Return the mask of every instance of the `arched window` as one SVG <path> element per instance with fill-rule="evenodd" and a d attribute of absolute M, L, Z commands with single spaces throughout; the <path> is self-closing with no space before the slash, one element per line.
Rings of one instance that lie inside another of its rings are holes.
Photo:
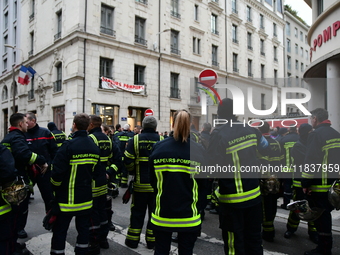
<path fill-rule="evenodd" d="M 7 86 L 4 86 L 3 90 L 2 91 L 2 101 L 9 99 L 8 98 L 8 91 Z"/>

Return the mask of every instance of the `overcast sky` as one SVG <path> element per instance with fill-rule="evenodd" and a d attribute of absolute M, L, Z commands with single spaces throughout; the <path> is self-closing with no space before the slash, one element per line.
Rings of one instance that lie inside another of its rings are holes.
<path fill-rule="evenodd" d="M 284 3 L 289 5 L 293 8 L 292 9 L 297 11 L 299 16 L 309 25 L 311 25 L 312 21 L 312 11 L 310 7 L 306 4 L 304 0 L 284 0 Z"/>

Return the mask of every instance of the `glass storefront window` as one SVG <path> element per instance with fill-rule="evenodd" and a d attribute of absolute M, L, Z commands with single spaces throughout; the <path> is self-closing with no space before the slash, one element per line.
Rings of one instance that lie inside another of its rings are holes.
<path fill-rule="evenodd" d="M 119 106 L 115 105 L 108 105 L 92 104 L 92 114 L 99 116 L 102 118 L 103 124 L 111 126 L 114 126 L 119 123 Z"/>

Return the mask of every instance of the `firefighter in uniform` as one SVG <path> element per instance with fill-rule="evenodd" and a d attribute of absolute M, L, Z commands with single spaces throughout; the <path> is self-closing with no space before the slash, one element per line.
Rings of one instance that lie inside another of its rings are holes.
<path fill-rule="evenodd" d="M 42 173 L 38 173 L 30 176 L 32 182 L 37 185 L 39 189 L 44 202 L 46 213 L 50 208 L 50 202 L 53 196 L 52 191 L 51 185 L 49 181 L 51 172 L 50 167 L 53 159 L 58 149 L 56 142 L 53 136 L 49 130 L 45 128 L 40 127 L 37 123 L 37 119 L 35 114 L 31 112 L 26 113 L 28 128 L 27 132 L 25 134 L 28 145 L 30 149 L 34 152 L 44 156 L 49 166 L 46 172 Z M 18 234 L 20 238 L 26 238 L 27 234 L 24 229 L 26 224 L 26 221 L 19 224 L 19 232 Z"/>
<path fill-rule="evenodd" d="M 282 161 L 282 165 L 286 167 L 286 173 L 284 178 L 282 179 L 283 183 L 283 204 L 281 204 L 281 208 L 283 209 L 287 209 L 287 206 L 292 198 L 293 173 L 294 169 L 292 166 L 293 166 L 291 159 L 291 151 L 295 143 L 299 140 L 299 136 L 296 131 L 296 127 L 291 126 L 290 128 L 289 126 L 289 133 L 288 133 L 280 140 L 281 150 L 283 157 Z"/>
<path fill-rule="evenodd" d="M 306 147 L 308 135 L 313 129 L 311 125 L 305 123 L 301 124 L 298 130 L 300 138 L 294 145 L 291 152 L 292 159 L 295 166 L 294 176 L 293 181 L 293 201 L 301 200 L 306 199 L 302 189 L 301 182 L 301 172 L 300 170 L 302 166 L 303 168 L 306 151 Z M 296 231 L 300 222 L 300 218 L 291 210 L 289 216 L 287 223 L 287 230 L 284 235 L 284 237 L 289 239 Z M 310 238 L 314 243 L 318 244 L 318 237 L 314 222 L 308 221 L 308 233 Z"/>
<path fill-rule="evenodd" d="M 260 151 L 268 146 L 268 142 L 257 129 L 237 123 L 236 117 L 233 114 L 233 99 L 225 98 L 218 106 L 217 112 L 219 119 L 223 119 L 229 122 L 217 127 L 212 131 L 208 151 L 209 165 L 215 165 L 230 167 L 235 170 L 224 174 L 225 177 L 218 180 L 219 197 L 220 207 L 219 212 L 220 226 L 224 243 L 225 254 L 250 254 L 254 255 L 263 254 L 261 231 L 262 215 L 261 198 L 258 173 L 252 176 L 250 173 L 243 173 L 242 170 L 248 168 L 261 167 L 256 153 L 258 149 Z"/>
<path fill-rule="evenodd" d="M 135 175 L 134 179 L 130 221 L 128 231 L 125 242 L 126 245 L 131 248 L 137 248 L 138 244 L 140 240 L 140 236 L 143 226 L 146 210 L 148 210 L 148 222 L 145 234 L 147 246 L 150 249 L 154 248 L 155 237 L 154 237 L 152 229 L 150 227 L 150 222 L 153 198 L 153 189 L 150 183 L 148 161 L 152 149 L 154 144 L 163 139 L 156 131 L 157 125 L 156 119 L 152 116 L 148 116 L 143 119 L 142 126 L 142 133 L 134 136 L 132 140 L 130 140 L 124 154 L 124 163 L 129 172 Z"/>
<path fill-rule="evenodd" d="M 10 120 L 11 127 L 9 128 L 9 132 L 2 141 L 1 143 L 7 147 L 11 152 L 15 160 L 15 167 L 18 171 L 18 175 L 23 177 L 26 184 L 32 183 L 29 177 L 28 170 L 28 165 L 37 164 L 41 170 L 41 174 L 44 174 L 48 166 L 45 157 L 31 151 L 26 141 L 25 135 L 28 126 L 27 121 L 25 114 L 20 113 L 16 113 L 11 115 Z M 28 214 L 29 194 L 24 201 L 17 206 L 13 206 L 14 211 L 17 212 L 17 228 L 18 232 L 22 230 L 26 224 Z M 23 238 L 27 237 L 27 233 L 25 232 L 23 233 L 26 235 L 21 237 Z"/>
<path fill-rule="evenodd" d="M 5 255 L 12 255 L 16 246 L 16 238 L 15 240 L 16 230 L 14 218 L 14 212 L 13 212 L 10 204 L 0 195 L 0 227 L 1 225 L 0 232 L 0 254 Z M 0 144 L 0 185 L 3 189 L 6 184 L 15 180 L 16 175 L 15 164 L 14 159 L 11 153 L 4 145 Z"/>
<path fill-rule="evenodd" d="M 75 223 L 78 234 L 75 246 L 75 255 L 83 255 L 87 254 L 89 245 L 89 238 L 90 216 L 93 204 L 92 189 L 92 179 L 96 180 L 100 172 L 100 151 L 98 147 L 88 135 L 87 131 L 90 121 L 89 116 L 84 113 L 75 115 L 72 128 L 74 132 L 72 140 L 65 141 L 59 149 L 55 158 L 54 157 L 51 177 L 51 181 L 55 197 L 55 202 L 58 204 L 60 212 L 57 214 L 57 218 L 52 230 L 53 234 L 51 244 L 51 255 L 65 255 L 65 243 L 68 229 L 73 216 L 76 216 Z"/>
<path fill-rule="evenodd" d="M 130 126 L 129 124 L 125 124 L 124 126 L 124 130 L 120 132 L 115 134 L 115 137 L 119 139 L 120 145 L 120 150 L 123 155 L 128 141 L 128 140 L 134 136 L 134 133 L 130 131 L 129 130 Z M 124 165 L 122 165 L 122 171 L 121 186 L 122 188 L 126 188 L 129 186 L 127 185 L 128 179 L 128 172 Z"/>
<path fill-rule="evenodd" d="M 200 165 L 204 159 L 204 148 L 199 144 L 190 140 L 190 114 L 184 110 L 180 110 L 174 115 L 173 130 L 173 135 L 155 144 L 152 152 L 149 158 L 150 170 L 150 178 L 151 184 L 154 190 L 154 208 L 151 215 L 151 223 L 154 231 L 155 239 L 155 255 L 169 254 L 171 243 L 172 232 L 178 232 L 178 240 L 179 254 L 192 254 L 194 245 L 201 227 L 201 220 L 200 213 L 201 207 L 200 203 L 203 196 L 202 188 L 201 184 L 203 179 L 195 179 L 196 167 Z"/>
<path fill-rule="evenodd" d="M 318 234 L 318 243 L 317 248 L 304 253 L 307 255 L 318 255 L 320 254 L 327 255 L 331 254 L 333 240 L 332 239 L 332 219 L 331 212 L 334 208 L 330 203 L 328 199 L 328 191 L 332 184 L 335 178 L 339 177 L 338 172 L 335 173 L 333 168 L 336 166 L 339 167 L 340 161 L 340 133 L 331 127 L 331 123 L 328 119 L 328 113 L 326 109 L 317 108 L 311 112 L 311 124 L 315 130 L 309 134 L 307 142 L 307 148 L 305 160 L 304 170 L 302 174 L 301 184 L 304 192 L 309 198 L 309 203 L 313 206 L 324 209 L 324 211 L 319 218 L 315 220 L 315 224 Z M 318 165 L 322 164 L 322 171 L 316 172 Z"/>
<path fill-rule="evenodd" d="M 119 142 L 117 138 L 113 136 L 108 135 L 104 130 L 102 124 L 102 130 L 104 134 L 106 134 L 111 141 L 111 153 L 108 159 L 106 168 L 106 172 L 109 178 L 109 183 L 114 183 L 119 187 L 121 179 L 122 159 L 122 155 L 119 146 Z M 106 213 L 108 221 L 110 231 L 115 231 L 115 227 L 112 222 L 112 216 L 114 212 L 113 213 L 112 206 L 112 198 L 111 196 L 107 196 L 107 200 L 105 206 Z M 107 244 L 106 246 L 107 241 L 102 241 L 101 243 L 101 247 L 103 248 L 108 246 Z"/>
<path fill-rule="evenodd" d="M 105 208 L 107 200 L 106 201 L 107 187 L 107 176 L 106 169 L 108 162 L 110 156 L 112 151 L 112 143 L 110 139 L 107 135 L 103 133 L 101 127 L 102 123 L 102 119 L 98 116 L 94 115 L 90 115 L 90 123 L 88 127 L 89 136 L 93 141 L 100 149 L 100 172 L 93 181 L 92 189 L 93 197 L 93 208 L 91 216 L 90 231 L 90 246 L 88 255 L 94 254 L 92 255 L 100 254 L 100 248 L 108 249 L 109 245 L 106 238 L 109 231 L 108 219 Z"/>
<path fill-rule="evenodd" d="M 270 127 L 268 122 L 264 122 L 262 126 L 258 128 L 261 132 L 263 136 L 268 142 L 268 146 L 266 150 L 262 151 L 261 155 L 259 155 L 259 158 L 263 167 L 262 175 L 260 184 L 262 197 L 263 218 L 262 229 L 262 238 L 267 241 L 272 242 L 274 241 L 275 234 L 274 221 L 277 211 L 277 201 L 279 194 L 278 194 L 280 186 L 278 175 L 271 171 L 270 167 L 279 167 L 281 160 L 281 148 L 279 143 L 271 137 L 269 133 Z"/>
<path fill-rule="evenodd" d="M 67 138 L 66 134 L 63 131 L 59 130 L 54 122 L 49 122 L 47 126 L 48 128 L 52 134 L 56 142 L 58 148 L 61 147 L 62 144 Z"/>

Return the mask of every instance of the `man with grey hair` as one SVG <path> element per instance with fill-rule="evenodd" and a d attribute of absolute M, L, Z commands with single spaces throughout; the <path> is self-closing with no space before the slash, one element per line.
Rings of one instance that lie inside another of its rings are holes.
<path fill-rule="evenodd" d="M 135 175 L 135 178 L 133 188 L 133 197 L 132 201 L 130 223 L 125 243 L 129 248 L 137 248 L 140 238 L 140 236 L 142 229 L 147 208 L 149 217 L 146 231 L 146 242 L 149 249 L 154 249 L 155 238 L 151 229 L 150 224 L 153 196 L 153 189 L 150 183 L 149 174 L 148 159 L 154 144 L 163 139 L 163 137 L 158 135 L 156 131 L 157 125 L 157 120 L 152 116 L 146 116 L 142 123 L 142 130 L 141 134 L 135 135 L 133 139 L 130 140 L 124 154 L 124 163 L 131 174 Z"/>

